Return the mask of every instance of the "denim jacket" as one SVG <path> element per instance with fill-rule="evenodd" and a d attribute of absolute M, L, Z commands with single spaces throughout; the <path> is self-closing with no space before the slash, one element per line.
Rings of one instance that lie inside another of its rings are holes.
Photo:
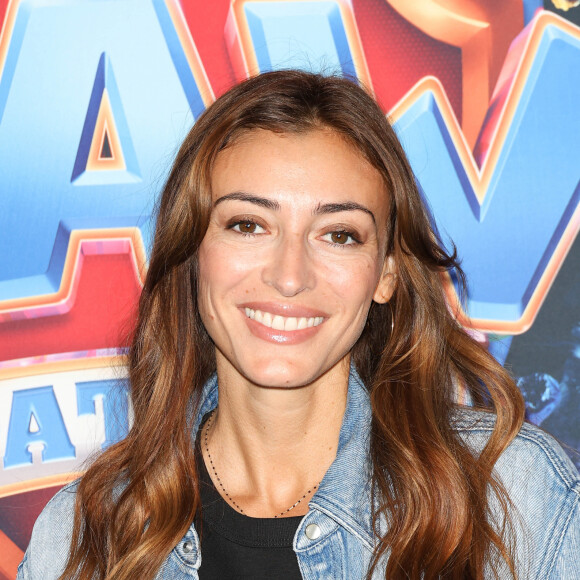
<path fill-rule="evenodd" d="M 518 578 L 527 580 L 580 579 L 580 478 L 574 466 L 556 442 L 549 435 L 526 423 L 496 464 L 496 472 L 505 486 L 517 511 L 516 524 L 516 564 L 518 568 Z M 353 370 L 350 375 L 346 409 L 340 433 L 337 455 L 309 504 L 309 511 L 303 518 L 295 534 L 293 546 L 304 579 L 355 580 L 364 578 L 371 558 L 373 546 L 370 497 L 370 466 L 367 455 L 371 412 L 367 390 Z M 69 548 L 75 498 L 76 482 L 61 489 L 47 505 L 35 524 L 30 544 L 18 571 L 17 579 L 52 580 L 63 571 Z M 198 536 L 192 523 L 186 534 L 169 555 L 157 575 L 157 579 L 197 579 L 202 557 Z M 493 428 L 493 416 L 466 410 L 458 414 L 455 427 L 476 453 L 484 447 Z M 201 417 L 218 404 L 217 381 L 214 376 L 205 386 L 196 431 Z M 384 578 L 384 567 L 377 567 L 373 579 Z"/>

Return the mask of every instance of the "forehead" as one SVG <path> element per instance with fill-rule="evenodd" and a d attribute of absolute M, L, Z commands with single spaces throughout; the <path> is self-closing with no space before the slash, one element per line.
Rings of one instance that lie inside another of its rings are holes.
<path fill-rule="evenodd" d="M 214 199 L 237 190 L 277 198 L 281 202 L 285 198 L 294 203 L 317 201 L 330 202 L 356 201 L 366 205 L 380 214 L 386 213 L 388 197 L 382 175 L 363 156 L 356 147 L 334 131 L 322 129 L 303 133 L 275 133 L 263 130 L 253 130 L 243 135 L 230 146 L 219 153 L 212 171 L 212 190 Z"/>

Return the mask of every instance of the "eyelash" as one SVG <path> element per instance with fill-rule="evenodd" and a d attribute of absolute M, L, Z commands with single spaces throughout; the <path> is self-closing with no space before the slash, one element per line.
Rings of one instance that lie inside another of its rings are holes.
<path fill-rule="evenodd" d="M 343 234 L 352 240 L 352 242 L 342 244 L 329 241 L 328 243 L 332 246 L 341 248 L 359 245 L 362 243 L 358 236 L 354 232 L 344 229 L 340 229 L 327 232 L 322 237 L 334 234 Z M 237 233 L 245 237 L 254 237 L 261 234 L 260 233 L 250 232 L 243 232 L 236 228 L 244 224 L 251 224 L 256 226 L 265 230 L 265 228 L 253 219 L 239 219 L 227 224 L 226 229 L 235 231 Z"/>

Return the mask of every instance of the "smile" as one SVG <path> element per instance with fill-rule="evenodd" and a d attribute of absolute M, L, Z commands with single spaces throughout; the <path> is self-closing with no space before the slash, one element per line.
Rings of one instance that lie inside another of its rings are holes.
<path fill-rule="evenodd" d="M 268 312 L 263 312 L 259 310 L 246 307 L 244 310 L 247 317 L 265 326 L 274 330 L 287 331 L 292 331 L 315 327 L 319 325 L 324 321 L 324 317 L 286 317 L 278 315 L 273 315 Z"/>

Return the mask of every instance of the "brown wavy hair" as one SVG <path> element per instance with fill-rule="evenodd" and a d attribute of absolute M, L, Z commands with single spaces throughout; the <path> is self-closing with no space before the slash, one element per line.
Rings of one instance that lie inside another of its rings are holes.
<path fill-rule="evenodd" d="M 458 323 L 447 305 L 442 279 L 451 270 L 463 277 L 455 256 L 446 252 L 434 232 L 406 156 L 390 124 L 372 97 L 355 83 L 345 79 L 294 71 L 277 71 L 254 77 L 232 88 L 202 114 L 180 148 L 160 199 L 154 242 L 129 355 L 130 393 L 135 420 L 127 437 L 107 449 L 94 462 L 78 485 L 71 551 L 62 578 L 151 579 L 190 526 L 201 505 L 192 431 L 203 385 L 215 369 L 214 348 L 202 324 L 197 309 L 197 253 L 208 226 L 212 206 L 210 175 L 217 154 L 243 134 L 256 129 L 295 134 L 324 129 L 337 132 L 381 173 L 390 199 L 387 256 L 393 256 L 397 271 L 396 289 L 388 305 L 372 304 L 364 331 L 353 349 L 353 362 L 369 390 L 373 413 L 370 447 L 373 488 L 373 521 L 377 542 L 367 577 L 384 566 L 385 579 L 421 578 L 480 579 L 491 570 L 498 576 L 502 567 L 515 573 L 508 495 L 492 473 L 494 464 L 520 428 L 524 412 L 523 400 L 511 377 Z M 458 383 L 466 389 L 475 408 L 495 413 L 495 427 L 483 451 L 475 455 L 453 428 Z M 500 504 L 504 518 L 491 518 L 490 501 Z"/>

